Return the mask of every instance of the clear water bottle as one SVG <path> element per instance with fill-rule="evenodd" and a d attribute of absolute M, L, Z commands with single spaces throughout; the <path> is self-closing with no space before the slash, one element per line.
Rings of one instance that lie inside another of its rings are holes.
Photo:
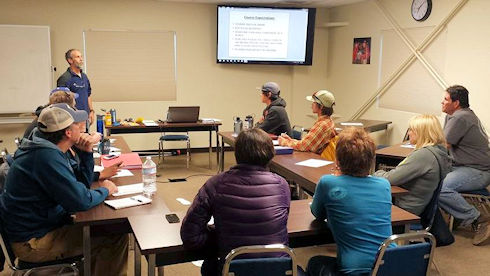
<path fill-rule="evenodd" d="M 151 198 L 155 193 L 157 188 L 156 185 L 156 171 L 157 173 L 156 165 L 152 160 L 150 156 L 146 156 L 146 160 L 143 164 L 142 168 L 143 186 L 143 195 L 149 198 Z"/>

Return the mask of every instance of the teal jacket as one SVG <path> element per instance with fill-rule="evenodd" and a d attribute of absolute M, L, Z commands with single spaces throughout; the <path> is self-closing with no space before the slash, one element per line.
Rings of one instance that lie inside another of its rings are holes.
<path fill-rule="evenodd" d="M 35 129 L 29 139 L 24 139 L 15 154 L 15 160 L 8 173 L 4 192 L 0 198 L 0 214 L 7 234 L 11 242 L 21 242 L 36 238 L 42 237 L 47 233 L 70 222 L 70 214 L 80 211 L 85 211 L 101 203 L 108 195 L 107 188 L 88 189 L 93 176 L 94 159 L 92 153 L 79 151 L 81 173 L 85 175 L 83 182 L 78 181 L 67 157 L 56 145 L 43 138 L 42 133 Z"/>

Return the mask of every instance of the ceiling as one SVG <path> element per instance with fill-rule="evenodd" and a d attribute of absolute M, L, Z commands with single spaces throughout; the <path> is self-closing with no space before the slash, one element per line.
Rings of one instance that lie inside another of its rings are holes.
<path fill-rule="evenodd" d="M 263 5 L 282 6 L 305 7 L 331 7 L 345 5 L 365 1 L 367 0 L 224 0 L 226 1 L 220 0 L 156 0 L 163 2 L 178 2 L 197 3 L 220 4 L 226 4 L 243 5 L 247 4 L 254 5 Z"/>

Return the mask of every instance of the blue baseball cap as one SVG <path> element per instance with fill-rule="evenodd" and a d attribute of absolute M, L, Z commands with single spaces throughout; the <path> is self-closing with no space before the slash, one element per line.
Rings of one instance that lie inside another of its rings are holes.
<path fill-rule="evenodd" d="M 51 91 L 50 94 L 50 95 L 54 93 L 59 91 L 63 91 L 67 93 L 72 93 L 72 94 L 75 100 L 76 99 L 80 96 L 79 95 L 78 93 L 73 93 L 75 92 L 70 91 L 68 87 L 57 87 Z"/>

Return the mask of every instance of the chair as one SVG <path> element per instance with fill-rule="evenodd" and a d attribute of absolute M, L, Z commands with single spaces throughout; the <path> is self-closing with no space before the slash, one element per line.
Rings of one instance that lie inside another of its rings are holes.
<path fill-rule="evenodd" d="M 430 275 L 430 264 L 432 261 L 436 242 L 434 237 L 430 233 L 424 232 L 415 232 L 398 235 L 393 235 L 386 239 L 379 247 L 371 275 L 390 276 L 413 276 Z M 406 243 L 415 240 L 419 240 L 421 239 L 424 241 L 420 243 L 409 243 L 405 245 L 399 245 L 395 247 L 388 247 L 393 243 Z"/>
<path fill-rule="evenodd" d="M 461 194 L 465 199 L 482 213 L 488 215 L 490 215 L 490 194 L 489 190 L 485 188 L 485 189 L 476 190 L 472 191 L 468 191 Z M 449 228 L 452 232 L 453 228 L 454 222 L 454 217 L 451 215 L 449 215 Z"/>
<path fill-rule="evenodd" d="M 163 164 L 164 158 L 164 150 L 163 143 L 166 141 L 185 141 L 187 144 L 187 154 L 186 152 L 187 158 L 187 164 L 186 162 L 187 168 L 189 168 L 190 154 L 190 137 L 188 133 L 188 132 L 185 134 L 167 134 L 163 133 L 159 140 L 159 148 L 158 152 L 159 158 L 159 164 L 160 162 L 160 156 Z"/>
<path fill-rule="evenodd" d="M 39 263 L 23 262 L 25 261 L 18 260 L 17 265 L 15 263 L 16 258 L 11 247 L 4 228 L 3 227 L 3 222 L 0 222 L 0 243 L 2 250 L 3 255 L 9 267 L 14 271 L 25 271 L 25 275 L 29 275 L 34 274 L 40 271 L 51 271 L 51 273 L 57 271 L 55 275 L 79 275 L 79 271 L 76 266 L 76 264 L 83 261 L 83 257 L 80 256 L 58 260 Z M 64 271 L 68 270 L 69 272 Z M 2 266 L 3 268 L 3 261 Z"/>
<path fill-rule="evenodd" d="M 295 255 L 292 249 L 285 245 L 279 244 L 275 244 L 271 245 L 263 245 L 245 246 L 234 249 L 226 256 L 222 272 L 222 276 L 261 276 L 259 275 L 276 276 L 291 275 L 295 276 L 304 274 L 304 272 L 299 266 L 298 268 Z M 252 253 L 285 253 L 289 255 L 289 258 L 285 257 L 256 258 L 244 259 L 234 259 L 238 256 L 244 254 L 249 254 Z"/>

